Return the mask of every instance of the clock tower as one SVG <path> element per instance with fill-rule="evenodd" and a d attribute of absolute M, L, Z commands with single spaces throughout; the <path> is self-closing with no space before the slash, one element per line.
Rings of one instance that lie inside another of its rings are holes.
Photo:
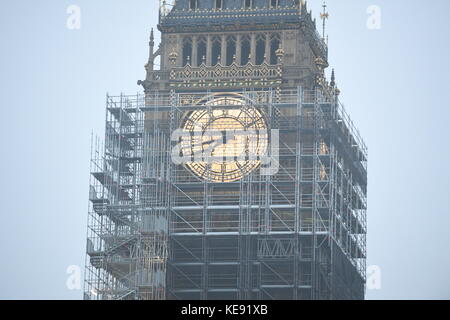
<path fill-rule="evenodd" d="M 90 230 L 85 295 L 88 299 L 328 299 L 364 299 L 365 285 L 366 234 L 367 148 L 340 102 L 334 71 L 329 82 L 324 74 L 328 64 L 328 48 L 304 2 L 296 0 L 179 0 L 161 1 L 158 29 L 161 34 L 161 44 L 155 49 L 153 29 L 150 38 L 150 51 L 145 80 L 137 82 L 144 88 L 144 95 L 108 97 L 105 152 L 93 174 L 91 190 Z"/>

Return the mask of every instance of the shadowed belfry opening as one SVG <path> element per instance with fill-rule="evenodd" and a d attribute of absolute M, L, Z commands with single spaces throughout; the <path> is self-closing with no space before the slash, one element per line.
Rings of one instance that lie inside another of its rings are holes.
<path fill-rule="evenodd" d="M 366 274 L 367 147 L 340 101 L 335 72 L 327 79 L 325 71 L 328 66 L 328 47 L 316 29 L 313 17 L 302 1 L 239 1 L 240 10 L 235 10 L 236 1 L 199 1 L 177 0 L 173 7 L 162 1 L 160 19 L 161 45 L 156 51 L 152 40 L 146 78 L 138 82 L 144 89 L 144 94 L 107 96 L 105 140 L 94 145 L 92 158 L 85 294 L 85 299 L 140 300 L 188 299 L 201 300 L 291 299 L 296 300 L 364 299 Z M 153 70 L 154 60 L 159 57 L 160 69 Z"/>

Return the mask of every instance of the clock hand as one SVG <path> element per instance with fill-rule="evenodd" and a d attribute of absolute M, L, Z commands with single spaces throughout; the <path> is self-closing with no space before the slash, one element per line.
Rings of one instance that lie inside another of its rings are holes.
<path fill-rule="evenodd" d="M 222 138 L 223 144 L 227 144 L 227 132 L 225 131 L 221 131 L 222 135 Z"/>
<path fill-rule="evenodd" d="M 191 145 L 191 147 L 203 146 L 215 142 L 215 140 L 211 140 L 207 141 L 194 144 Z"/>
<path fill-rule="evenodd" d="M 202 145 L 209 144 L 209 148 L 200 150 L 197 151 L 192 153 L 191 157 L 194 157 L 201 154 L 202 156 L 205 152 L 209 152 L 209 155 L 213 153 L 214 149 L 221 145 L 222 145 L 222 143 L 216 140 L 212 140 L 200 144 Z"/>

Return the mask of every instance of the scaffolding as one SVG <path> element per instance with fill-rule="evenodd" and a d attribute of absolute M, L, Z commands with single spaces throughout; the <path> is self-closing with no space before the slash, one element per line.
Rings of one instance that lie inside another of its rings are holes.
<path fill-rule="evenodd" d="M 96 141 L 92 150 L 89 216 L 88 223 L 87 249 L 88 261 L 86 266 L 85 299 L 125 300 L 130 299 L 147 299 L 151 300 L 164 299 L 167 251 L 168 227 L 167 212 L 168 204 L 165 195 L 168 184 L 164 174 L 167 153 L 154 152 L 154 150 L 164 150 L 164 138 L 160 133 L 144 131 L 144 114 L 140 107 L 144 102 L 144 98 L 139 95 L 133 97 L 122 95 L 118 97 L 107 97 L 105 136 L 104 144 Z"/>
<path fill-rule="evenodd" d="M 299 88 L 273 90 L 253 89 L 237 91 L 246 105 L 256 108 L 264 115 L 269 129 L 279 130 L 278 171 L 275 175 L 262 175 L 259 168 L 236 182 L 220 183 L 203 180 L 196 176 L 184 165 L 175 165 L 170 158 L 175 141 L 171 141 L 171 133 L 180 127 L 186 114 L 206 107 L 198 103 L 221 95 L 220 91 L 190 92 L 151 92 L 146 95 L 107 97 L 105 144 L 95 143 L 92 156 L 85 292 L 85 299 L 363 299 L 366 276 L 366 235 L 367 149 L 336 95 L 326 95 L 322 90 L 306 90 Z"/>

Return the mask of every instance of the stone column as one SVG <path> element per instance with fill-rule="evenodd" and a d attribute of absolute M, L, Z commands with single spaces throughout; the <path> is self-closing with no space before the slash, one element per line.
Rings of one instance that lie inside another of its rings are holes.
<path fill-rule="evenodd" d="M 251 48 L 250 52 L 251 58 L 250 62 L 254 65 L 256 64 L 256 34 L 251 34 Z"/>
<path fill-rule="evenodd" d="M 206 64 L 207 66 L 211 66 L 212 64 L 212 37 L 213 36 L 209 35 L 207 37 L 207 43 L 206 60 Z"/>
<path fill-rule="evenodd" d="M 270 34 L 271 33 L 266 33 L 265 36 L 265 41 L 266 39 L 265 46 L 265 57 L 266 57 L 265 61 L 267 64 L 271 64 L 270 63 L 271 56 L 270 58 L 271 51 Z"/>
<path fill-rule="evenodd" d="M 236 37 L 236 62 L 239 66 L 241 62 L 241 34 L 237 34 Z"/>
<path fill-rule="evenodd" d="M 226 65 L 227 55 L 227 48 L 226 35 L 222 35 L 221 40 L 221 59 L 220 63 L 224 66 Z"/>
<path fill-rule="evenodd" d="M 197 67 L 197 36 L 193 36 L 192 39 L 192 49 L 191 66 Z"/>
<path fill-rule="evenodd" d="M 176 66 L 178 67 L 182 67 L 183 63 L 183 41 L 182 37 L 178 34 L 177 33 L 176 39 L 177 45 L 176 43 L 177 48 L 176 52 L 178 53 L 178 57 Z"/>

